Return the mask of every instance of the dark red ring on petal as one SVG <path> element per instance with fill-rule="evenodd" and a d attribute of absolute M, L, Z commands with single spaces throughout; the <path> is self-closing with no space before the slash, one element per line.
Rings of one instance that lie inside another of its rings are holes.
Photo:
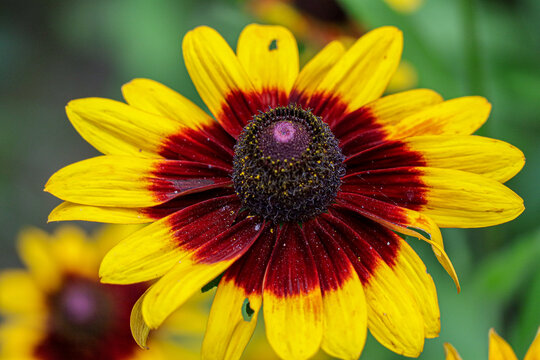
<path fill-rule="evenodd" d="M 276 243 L 271 256 L 264 280 L 264 290 L 272 293 L 277 297 L 287 297 L 296 296 L 309 293 L 316 290 L 320 287 L 317 269 L 314 259 L 304 235 L 298 224 L 294 223 L 284 223 L 278 233 Z"/>
<path fill-rule="evenodd" d="M 197 249 L 194 254 L 194 259 L 200 263 L 212 264 L 233 259 L 239 256 L 239 253 L 245 253 L 257 239 L 264 230 L 265 224 L 263 220 L 258 217 L 247 217 L 214 238 L 208 240 L 203 243 L 197 244 L 189 244 Z"/>
<path fill-rule="evenodd" d="M 323 121 L 328 124 L 336 137 L 339 138 L 339 135 L 334 132 L 334 125 L 339 122 L 347 112 L 348 105 L 336 95 L 325 93 L 316 93 L 308 97 L 307 94 L 300 93 L 294 89 L 289 96 L 290 103 L 298 105 L 305 109 L 310 109 L 313 114 L 322 118 Z"/>
<path fill-rule="evenodd" d="M 219 187 L 226 187 L 232 185 L 229 175 L 229 169 L 218 166 L 196 162 L 175 160 L 164 160 L 162 161 L 157 161 L 155 167 L 151 172 L 152 176 L 148 179 L 149 183 L 148 189 L 153 192 L 158 201 L 165 202 L 170 200 L 176 197 L 196 192 L 199 192 Z"/>
<path fill-rule="evenodd" d="M 234 195 L 234 189 L 232 187 L 222 187 L 210 189 L 194 193 L 186 194 L 174 198 L 162 204 L 147 208 L 141 209 L 141 213 L 152 219 L 160 219 L 190 206 L 207 201 L 209 200 L 226 196 Z"/>
<path fill-rule="evenodd" d="M 397 140 L 393 141 L 384 141 L 378 145 L 350 155 L 345 160 L 349 173 L 354 173 L 366 170 L 373 170 L 391 168 L 396 168 L 406 166 L 424 166 L 428 165 L 420 152 L 410 150 L 404 142 Z"/>
<path fill-rule="evenodd" d="M 422 174 L 420 168 L 410 167 L 401 167 L 399 168 L 370 170 L 349 174 L 342 178 L 341 192 L 358 194 L 400 207 L 404 207 L 413 210 L 420 210 L 423 206 L 427 204 L 427 194 L 429 189 L 422 179 Z"/>
<path fill-rule="evenodd" d="M 258 238 L 245 254 L 232 265 L 225 273 L 224 278 L 230 280 L 234 281 L 235 285 L 245 290 L 246 294 L 262 294 L 262 290 L 264 278 L 272 251 L 276 245 L 276 241 L 277 229 L 270 224 L 265 226 L 264 232 Z"/>
<path fill-rule="evenodd" d="M 317 218 L 303 224 L 303 229 L 306 238 L 309 243 L 311 251 L 317 265 L 321 290 L 323 294 L 340 289 L 347 282 L 351 280 L 355 271 L 347 256 L 337 241 L 318 223 Z"/>
<path fill-rule="evenodd" d="M 234 141 L 221 127 L 217 122 L 203 127 L 205 128 L 199 130 L 186 128 L 179 133 L 169 136 L 164 142 L 159 153 L 163 157 L 173 160 L 183 160 L 200 162 L 222 167 L 226 168 L 230 168 L 232 161 Z"/>

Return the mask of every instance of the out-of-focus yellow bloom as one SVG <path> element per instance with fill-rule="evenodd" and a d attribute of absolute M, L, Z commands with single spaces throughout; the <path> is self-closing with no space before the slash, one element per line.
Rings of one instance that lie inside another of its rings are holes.
<path fill-rule="evenodd" d="M 386 90 L 387 93 L 393 93 L 409 89 L 415 86 L 418 82 L 418 74 L 414 66 L 408 62 L 404 60 L 402 60 L 396 71 L 391 79 L 389 84 Z"/>
<path fill-rule="evenodd" d="M 395 10 L 399 12 L 406 13 L 411 13 L 416 11 L 422 5 L 423 1 L 424 0 L 385 0 L 386 3 Z"/>
<path fill-rule="evenodd" d="M 148 351 L 140 349 L 132 338 L 129 326 L 129 319 L 132 306 L 147 287 L 143 284 L 121 286 L 101 284 L 97 276 L 99 263 L 106 252 L 120 240 L 139 226 L 112 226 L 103 228 L 94 239 L 89 239 L 81 229 L 73 226 L 62 226 L 52 236 L 34 227 L 23 231 L 18 242 L 20 255 L 28 270 L 14 269 L 0 272 L 0 314 L 6 319 L 0 326 L 0 359 L 72 360 L 101 359 L 113 360 L 120 359 L 154 360 L 179 359 L 198 359 L 199 350 L 206 319 L 200 300 L 196 299 L 176 313 L 167 321 L 167 326 L 152 334 Z M 174 342 L 173 338 L 182 339 L 182 343 Z"/>
<path fill-rule="evenodd" d="M 488 360 L 518 360 L 510 345 L 501 337 L 497 334 L 493 328 L 489 331 L 489 355 Z M 537 334 L 523 360 L 540 360 L 540 329 L 539 327 Z M 446 360 L 462 360 L 455 348 L 449 343 L 444 344 L 446 356 Z"/>

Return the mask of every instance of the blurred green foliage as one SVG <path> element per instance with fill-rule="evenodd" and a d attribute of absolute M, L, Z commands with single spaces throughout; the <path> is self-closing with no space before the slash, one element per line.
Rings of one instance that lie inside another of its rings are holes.
<path fill-rule="evenodd" d="M 540 269 L 538 262 L 540 251 L 540 190 L 540 147 L 538 143 L 540 132 L 540 38 L 537 33 L 540 20 L 540 2 L 533 0 L 463 0 L 459 1 L 429 0 L 415 13 L 408 15 L 396 13 L 380 0 L 340 0 L 341 4 L 354 19 L 368 28 L 384 25 L 396 25 L 404 31 L 405 44 L 404 57 L 419 71 L 419 87 L 433 88 L 447 98 L 476 94 L 486 96 L 494 105 L 492 115 L 479 134 L 508 141 L 523 150 L 527 158 L 526 167 L 507 184 L 524 198 L 527 211 L 514 222 L 488 229 L 444 231 L 445 242 L 462 282 L 462 294 L 457 294 L 452 283 L 435 260 L 428 247 L 415 240 L 409 241 L 421 255 L 436 282 L 441 309 L 442 330 L 439 339 L 427 340 L 421 359 L 443 359 L 442 342 L 451 342 L 465 359 L 487 359 L 488 329 L 492 326 L 515 347 L 518 357 L 522 358 L 540 323 Z M 148 77 L 169 85 L 203 107 L 184 67 L 181 52 L 181 38 L 189 29 L 202 24 L 213 26 L 234 46 L 240 30 L 248 23 L 256 20 L 246 10 L 243 1 L 193 0 L 106 0 L 84 1 L 75 0 L 27 1 L 4 0 L 0 6 L 0 196 L 2 203 L 0 214 L 0 267 L 17 265 L 14 240 L 21 226 L 29 224 L 51 230 L 54 224 L 45 225 L 47 214 L 59 201 L 42 192 L 43 185 L 54 171 L 68 164 L 97 154 L 72 128 L 63 111 L 64 105 L 72 98 L 95 96 L 121 99 L 120 86 L 134 77 Z M 362 359 L 401 359 L 370 338 Z"/>

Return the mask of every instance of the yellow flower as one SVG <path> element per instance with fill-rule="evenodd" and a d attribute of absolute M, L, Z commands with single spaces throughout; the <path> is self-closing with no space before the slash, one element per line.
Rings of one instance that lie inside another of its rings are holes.
<path fill-rule="evenodd" d="M 105 255 L 99 274 L 105 283 L 128 284 L 160 278 L 139 301 L 134 320 L 138 341 L 143 344 L 146 331 L 157 327 L 203 285 L 222 275 L 213 303 L 203 346 L 203 358 L 238 358 L 250 338 L 262 308 L 268 340 L 280 358 L 307 359 L 321 349 L 333 356 L 347 359 L 360 357 L 368 327 L 379 343 L 400 354 L 419 356 L 426 338 L 439 336 L 440 318 L 434 283 L 420 258 L 396 232 L 419 238 L 431 244 L 437 257 L 458 285 L 457 277 L 444 248 L 439 227 L 485 227 L 512 220 L 524 210 L 522 199 L 503 184 L 524 166 L 523 153 L 506 142 L 470 135 L 487 120 L 491 106 L 484 98 L 473 96 L 444 101 L 435 91 L 419 89 L 381 97 L 400 61 L 403 34 L 392 26 L 370 31 L 346 50 L 340 42 L 331 42 L 300 71 L 296 38 L 284 27 L 251 25 L 242 30 L 235 53 L 214 29 L 199 26 L 183 38 L 184 60 L 193 82 L 214 118 L 171 89 L 151 80 L 137 79 L 121 88 L 128 104 L 100 98 L 76 99 L 67 105 L 67 115 L 80 134 L 105 155 L 68 165 L 52 176 L 44 189 L 65 201 L 51 213 L 50 220 L 85 220 L 118 223 L 151 223 L 127 238 Z"/>
<path fill-rule="evenodd" d="M 60 228 L 51 236 L 38 229 L 28 229 L 22 232 L 19 243 L 20 256 L 29 270 L 5 270 L 0 273 L 0 314 L 6 319 L 0 326 L 0 359 L 71 360 L 100 359 L 117 360 L 138 359 L 198 359 L 198 350 L 204 329 L 204 312 L 200 305 L 194 302 L 168 320 L 162 329 L 152 336 L 149 345 L 150 351 L 141 350 L 132 338 L 129 326 L 131 307 L 147 287 L 143 284 L 123 286 L 101 284 L 97 276 L 98 266 L 104 254 L 120 239 L 136 229 L 131 226 L 107 227 L 99 233 L 95 241 L 90 241 L 80 229 L 73 226 L 65 226 Z M 172 336 L 183 336 L 183 346 L 174 343 Z"/>
<path fill-rule="evenodd" d="M 514 352 L 508 343 L 496 333 L 494 329 L 492 328 L 489 333 L 489 355 L 488 360 L 518 360 Z M 537 334 L 523 360 L 540 360 L 540 329 L 539 327 Z M 449 343 L 444 344 L 446 356 L 446 360 L 462 360 L 455 348 Z"/>
<path fill-rule="evenodd" d="M 423 1 L 424 0 L 385 0 L 386 3 L 395 10 L 399 12 L 406 13 L 411 13 L 416 11 L 422 5 Z"/>

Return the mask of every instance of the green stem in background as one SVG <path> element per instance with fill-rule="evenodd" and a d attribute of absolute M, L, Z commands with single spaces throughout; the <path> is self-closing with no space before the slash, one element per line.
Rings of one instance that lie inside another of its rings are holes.
<path fill-rule="evenodd" d="M 463 37 L 466 72 L 468 83 L 468 91 L 473 95 L 484 95 L 483 80 L 480 56 L 478 43 L 477 20 L 476 14 L 477 8 L 476 0 L 461 0 L 461 4 L 463 20 L 463 27 L 464 39 Z"/>

